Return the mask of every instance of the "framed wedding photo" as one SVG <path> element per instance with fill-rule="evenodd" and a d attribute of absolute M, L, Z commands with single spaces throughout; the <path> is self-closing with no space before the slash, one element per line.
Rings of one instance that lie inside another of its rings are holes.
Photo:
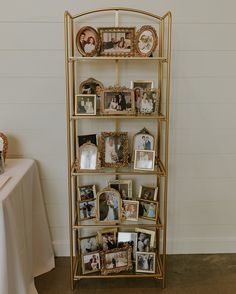
<path fill-rule="evenodd" d="M 109 250 L 113 249 L 117 247 L 117 228 L 109 228 L 109 229 L 98 231 L 98 241 L 101 248 L 101 250 Z"/>
<path fill-rule="evenodd" d="M 96 95 L 92 94 L 79 94 L 75 96 L 75 115 L 77 116 L 81 116 L 96 115 Z"/>
<path fill-rule="evenodd" d="M 128 165 L 128 133 L 126 132 L 102 132 L 101 135 L 101 163 L 102 167 L 106 167 L 115 168 L 123 167 Z"/>
<path fill-rule="evenodd" d="M 124 219 L 128 221 L 138 221 L 139 213 L 139 202 L 137 201 L 125 200 L 121 201 L 123 202 L 124 215 Z"/>
<path fill-rule="evenodd" d="M 135 39 L 135 47 L 137 54 L 143 57 L 148 57 L 151 55 L 152 55 L 156 48 L 158 43 L 158 39 L 157 34 L 155 28 L 149 25 L 144 25 L 146 26 L 143 26 L 137 31 Z"/>
<path fill-rule="evenodd" d="M 87 254 L 91 252 L 95 252 L 99 250 L 99 246 L 98 239 L 97 235 L 91 235 L 93 236 L 88 236 L 79 238 L 79 242 L 81 253 L 82 254 Z"/>
<path fill-rule="evenodd" d="M 135 150 L 134 167 L 134 169 L 139 170 L 153 171 L 155 167 L 155 151 L 151 150 Z"/>
<path fill-rule="evenodd" d="M 155 269 L 156 259 L 155 261 L 156 254 L 152 252 L 147 253 L 143 252 L 136 252 L 136 269 L 135 267 L 136 272 L 145 273 L 155 273 Z"/>
<path fill-rule="evenodd" d="M 134 160 L 135 150 L 154 150 L 155 148 L 155 137 L 145 128 L 144 128 L 138 132 L 134 135 L 133 140 L 133 158 Z"/>
<path fill-rule="evenodd" d="M 89 26 L 84 26 L 86 27 L 82 27 L 78 32 L 76 36 L 76 45 L 78 50 L 82 56 L 94 56 L 98 54 L 100 46 L 100 39 L 98 33 L 94 28 Z"/>
<path fill-rule="evenodd" d="M 108 183 L 109 187 L 114 189 L 118 191 L 120 191 L 119 192 L 121 196 L 122 200 L 132 200 L 132 180 L 125 180 L 121 179 L 119 180 L 110 180 Z"/>
<path fill-rule="evenodd" d="M 138 107 L 139 114 L 144 115 L 153 115 L 157 113 L 158 112 L 159 104 L 159 97 L 160 93 L 159 89 L 150 89 L 152 90 L 142 91 L 141 94 L 140 100 Z"/>
<path fill-rule="evenodd" d="M 158 216 L 158 202 L 154 202 L 148 201 L 148 202 L 139 200 L 139 217 L 145 219 L 156 221 Z"/>
<path fill-rule="evenodd" d="M 83 274 L 88 274 L 100 271 L 101 269 L 100 257 L 100 253 L 98 252 L 95 252 L 91 253 L 82 255 L 82 270 Z"/>
<path fill-rule="evenodd" d="M 100 37 L 101 43 L 101 48 L 100 55 L 105 56 L 134 56 L 135 51 L 134 48 L 135 28 L 131 27 L 130 28 L 126 27 L 105 27 L 103 28 L 98 28 L 98 32 Z"/>
<path fill-rule="evenodd" d="M 101 99 L 101 114 L 108 115 L 123 115 L 134 114 L 135 112 L 135 107 L 134 94 L 132 90 L 127 88 L 117 87 L 113 87 L 103 90 L 102 92 Z"/>
<path fill-rule="evenodd" d="M 86 143 L 79 147 L 78 156 L 78 169 L 81 170 L 96 170 L 98 167 L 99 158 L 98 157 L 98 150 L 97 146 L 91 143 Z"/>
<path fill-rule="evenodd" d="M 82 222 L 82 220 L 86 220 L 96 218 L 96 200 L 94 199 L 95 200 L 83 201 L 79 201 L 78 206 L 79 204 L 79 218 Z"/>
<path fill-rule="evenodd" d="M 119 192 L 115 190 L 110 188 L 107 188 L 97 194 L 97 220 L 98 222 L 109 223 L 118 223 L 121 219 L 121 210 L 122 206 L 120 194 Z"/>
<path fill-rule="evenodd" d="M 96 186 L 94 185 L 86 185 L 84 186 L 79 186 L 78 188 L 78 192 L 79 200 L 82 201 L 91 200 L 95 198 L 96 198 Z"/>
<path fill-rule="evenodd" d="M 137 251 L 144 252 L 149 252 L 153 247 L 154 249 L 155 239 L 155 231 L 143 229 L 141 228 L 136 228 L 135 231 L 137 234 Z"/>
<path fill-rule="evenodd" d="M 143 200 L 154 201 L 158 200 L 157 199 L 158 189 L 158 187 L 153 187 L 145 186 L 141 185 L 139 191 L 139 195 L 138 197 Z"/>
<path fill-rule="evenodd" d="M 132 88 L 134 92 L 135 108 L 137 113 L 139 111 L 140 103 L 142 98 L 143 92 L 148 91 L 148 90 L 153 88 L 154 84 L 153 81 L 147 80 L 149 81 L 141 80 L 133 80 L 135 81 L 131 81 L 131 90 Z"/>

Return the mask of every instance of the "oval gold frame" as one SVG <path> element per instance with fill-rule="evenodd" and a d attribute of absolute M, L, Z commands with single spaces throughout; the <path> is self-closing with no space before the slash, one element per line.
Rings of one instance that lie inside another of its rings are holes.
<path fill-rule="evenodd" d="M 144 25 L 138 30 L 135 36 L 135 49 L 138 54 L 139 55 L 143 57 L 149 57 L 155 50 L 158 44 L 158 38 L 157 33 L 154 27 L 153 27 L 149 25 Z M 153 39 L 153 43 L 152 47 L 149 51 L 148 53 L 142 53 L 140 49 L 139 50 L 138 42 L 139 44 L 139 39 L 141 35 L 144 31 L 150 31 L 152 33 Z"/>
<path fill-rule="evenodd" d="M 96 55 L 98 55 L 100 48 L 100 38 L 98 33 L 96 29 L 90 26 L 83 26 L 78 32 L 76 36 L 76 46 L 81 55 L 87 57 L 92 57 Z M 96 38 L 95 43 L 95 48 L 91 53 L 87 53 L 81 48 L 79 40 L 81 35 L 85 30 L 90 30 L 94 32 Z"/>

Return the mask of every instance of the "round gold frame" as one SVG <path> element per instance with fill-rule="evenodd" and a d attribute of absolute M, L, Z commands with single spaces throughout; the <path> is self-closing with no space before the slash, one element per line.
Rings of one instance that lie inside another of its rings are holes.
<path fill-rule="evenodd" d="M 135 36 L 135 49 L 138 55 L 142 56 L 143 57 L 149 57 L 155 50 L 158 44 L 158 37 L 155 28 L 149 25 L 144 25 L 138 30 Z M 141 35 L 144 31 L 150 31 L 152 34 L 153 40 L 153 44 L 151 48 L 148 52 L 149 53 L 142 53 L 140 49 L 139 50 L 138 42 L 139 44 L 139 39 Z"/>
<path fill-rule="evenodd" d="M 91 57 L 97 55 L 98 55 L 100 48 L 100 44 L 101 44 L 99 35 L 96 29 L 90 26 L 83 26 L 78 32 L 76 36 L 76 46 L 81 55 L 87 57 Z M 87 53 L 81 48 L 79 40 L 81 35 L 85 30 L 90 30 L 94 33 L 95 37 L 95 48 L 91 53 Z"/>

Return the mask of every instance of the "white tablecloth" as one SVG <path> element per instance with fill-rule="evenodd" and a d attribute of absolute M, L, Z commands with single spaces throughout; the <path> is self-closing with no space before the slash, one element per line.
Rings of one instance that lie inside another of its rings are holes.
<path fill-rule="evenodd" d="M 38 293 L 34 284 L 34 277 L 44 273 L 54 268 L 54 255 L 44 206 L 38 171 L 35 161 L 27 159 L 10 159 L 6 161 L 6 171 L 3 175 L 9 175 L 11 178 L 0 191 L 0 294 L 34 294 Z"/>

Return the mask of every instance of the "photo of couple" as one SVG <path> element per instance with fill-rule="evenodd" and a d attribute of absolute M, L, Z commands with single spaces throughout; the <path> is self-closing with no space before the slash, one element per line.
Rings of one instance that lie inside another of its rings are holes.
<path fill-rule="evenodd" d="M 156 151 L 145 150 L 135 150 L 135 154 L 134 169 L 141 170 L 154 170 L 155 152 Z"/>
<path fill-rule="evenodd" d="M 116 112 L 117 111 L 129 111 L 131 108 L 131 93 L 129 92 L 105 92 L 104 97 L 104 108 L 105 112 L 107 110 Z"/>
<path fill-rule="evenodd" d="M 97 32 L 94 28 L 90 27 L 84 27 L 80 29 L 76 37 L 76 42 L 77 48 L 82 55 L 85 56 L 91 56 L 95 55 L 98 48 L 98 36 Z"/>
<path fill-rule="evenodd" d="M 136 255 L 136 272 L 141 272 L 154 273 L 155 271 L 155 253 L 141 253 L 137 252 Z"/>
<path fill-rule="evenodd" d="M 110 232 L 101 232 L 100 235 L 100 243 L 102 250 L 110 250 L 116 248 L 116 232 L 112 231 Z"/>
<path fill-rule="evenodd" d="M 134 143 L 134 149 L 137 150 L 153 150 L 154 148 L 154 137 L 150 135 L 146 134 L 139 134 L 135 136 Z"/>
<path fill-rule="evenodd" d="M 80 202 L 79 207 L 80 205 L 80 219 L 83 220 L 93 218 L 96 216 L 95 211 L 95 200 L 91 201 Z"/>
<path fill-rule="evenodd" d="M 111 222 L 118 221 L 119 221 L 120 217 L 120 208 L 121 210 L 120 201 L 120 197 L 119 193 L 111 191 L 105 191 L 99 194 L 98 196 L 99 206 L 99 221 Z"/>
<path fill-rule="evenodd" d="M 124 32 L 120 31 L 122 32 L 103 32 L 102 37 L 102 49 L 104 53 L 110 53 L 123 52 L 130 53 L 133 46 L 130 32 Z"/>
<path fill-rule="evenodd" d="M 80 243 L 81 253 L 84 254 L 97 251 L 99 248 L 98 241 L 97 243 L 97 238 L 96 236 L 93 236 L 89 237 L 85 237 L 80 239 Z"/>
<path fill-rule="evenodd" d="M 85 255 L 83 257 L 83 273 L 86 274 L 91 272 L 95 272 L 100 270 L 101 266 L 100 265 L 100 258 L 99 253 L 93 253 L 95 254 L 91 254 Z"/>
<path fill-rule="evenodd" d="M 128 265 L 127 252 L 125 251 L 119 251 L 121 252 L 114 253 L 110 253 L 106 254 L 105 258 L 106 268 L 107 269 L 113 269 L 119 267 L 123 267 Z"/>
<path fill-rule="evenodd" d="M 105 162 L 108 163 L 113 163 L 122 162 L 124 158 L 123 159 L 123 154 L 124 150 L 123 149 L 122 138 L 114 135 L 114 136 L 107 137 L 105 140 Z"/>
<path fill-rule="evenodd" d="M 83 201 L 95 198 L 96 194 L 96 192 L 95 185 L 89 185 L 85 186 L 82 186 L 78 188 L 79 192 L 80 200 Z"/>
<path fill-rule="evenodd" d="M 77 95 L 77 105 L 76 114 L 81 115 L 95 115 L 96 113 L 96 95 L 90 94 L 92 95 L 86 94 L 82 95 Z"/>

